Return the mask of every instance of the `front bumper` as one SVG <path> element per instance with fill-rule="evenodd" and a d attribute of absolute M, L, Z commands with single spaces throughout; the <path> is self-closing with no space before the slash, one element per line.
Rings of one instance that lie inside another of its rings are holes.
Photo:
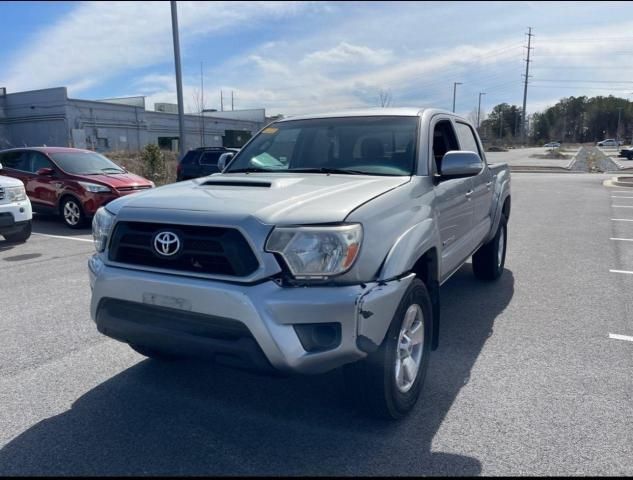
<path fill-rule="evenodd" d="M 83 195 L 82 202 L 84 212 L 88 217 L 92 217 L 99 208 L 106 205 L 112 201 L 125 196 L 146 191 L 146 189 L 138 189 L 140 190 L 122 191 L 114 191 L 106 193 L 85 192 Z"/>
<path fill-rule="evenodd" d="M 284 288 L 272 281 L 246 285 L 141 271 L 108 266 L 103 263 L 97 254 L 89 261 L 90 283 L 92 288 L 91 315 L 102 333 L 124 342 L 170 349 L 189 354 L 241 358 L 267 364 L 278 370 L 302 373 L 321 373 L 362 358 L 381 343 L 398 305 L 414 275 L 382 284 L 370 283 L 364 285 Z M 338 345 L 324 351 L 306 351 L 295 327 L 316 324 L 341 324 Z M 228 325 L 247 334 L 231 338 L 213 333 L 217 329 Z"/>
<path fill-rule="evenodd" d="M 0 229 L 3 231 L 9 231 L 18 230 L 25 224 L 32 219 L 32 211 L 30 202 L 27 200 L 23 201 L 5 204 L 0 204 Z"/>

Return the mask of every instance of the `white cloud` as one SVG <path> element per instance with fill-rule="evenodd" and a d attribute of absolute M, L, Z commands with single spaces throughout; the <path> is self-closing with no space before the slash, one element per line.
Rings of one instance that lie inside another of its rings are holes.
<path fill-rule="evenodd" d="M 156 2 L 87 2 L 81 4 L 60 21 L 41 31 L 14 55 L 14 59 L 2 83 L 11 90 L 16 91 L 69 84 L 74 86 L 72 95 L 91 85 L 126 71 L 172 61 L 173 49 L 172 43 L 170 2 Z M 241 29 L 250 22 L 256 22 L 295 14 L 307 5 L 303 3 L 288 2 L 186 2 L 178 2 L 181 44 L 193 36 L 206 34 L 239 25 Z"/>
<path fill-rule="evenodd" d="M 289 114 L 378 105 L 379 89 L 391 90 L 394 105 L 428 105 L 450 108 L 453 82 L 464 82 L 459 88 L 457 110 L 469 112 L 477 105 L 477 92 L 487 92 L 484 102 L 489 108 L 500 102 L 519 104 L 523 94 L 519 84 L 524 68 L 523 34 L 513 23 L 518 19 L 508 16 L 507 23 L 490 25 L 476 19 L 488 19 L 494 9 L 501 9 L 505 16 L 513 5 L 498 3 L 482 9 L 459 4 L 375 3 L 369 5 L 341 2 L 314 5 L 304 2 L 178 2 L 181 39 L 185 53 L 188 45 L 202 39 L 212 42 L 217 31 L 236 29 L 236 42 L 248 37 L 253 47 L 241 43 L 242 53 L 216 65 L 205 61 L 205 96 L 207 108 L 219 108 L 219 91 L 234 91 L 236 108 L 265 107 L 271 113 Z M 0 83 L 14 91 L 68 84 L 72 96 L 116 77 L 126 77 L 128 89 L 147 96 L 147 104 L 176 101 L 172 56 L 170 9 L 168 2 L 134 3 L 129 2 L 103 3 L 82 3 L 61 21 L 40 32 L 19 51 L 1 74 Z M 589 28 L 569 23 L 561 31 L 558 24 L 550 30 L 564 33 L 546 34 L 539 25 L 534 42 L 531 87 L 528 97 L 528 113 L 537 110 L 553 98 L 584 93 L 572 80 L 559 90 L 548 89 L 546 79 L 626 81 L 633 73 L 624 56 L 615 57 L 609 52 L 631 50 L 620 32 L 631 31 L 633 23 L 623 17 L 604 27 Z M 184 76 L 184 102 L 187 107 L 200 82 L 198 76 Z M 239 36 L 247 28 L 255 32 L 259 25 L 266 34 L 258 46 L 254 36 Z M 420 28 L 420 18 L 450 18 L 454 28 L 447 32 L 443 22 L 428 21 Z M 536 17 L 552 9 L 536 3 L 533 9 Z M 591 94 L 609 94 L 595 89 Z"/>
<path fill-rule="evenodd" d="M 392 51 L 385 49 L 373 49 L 366 46 L 361 46 L 355 45 L 345 42 L 341 42 L 335 47 L 328 50 L 322 50 L 310 53 L 301 61 L 305 64 L 339 64 L 343 63 L 350 64 L 365 63 L 379 65 L 386 63 L 392 58 Z"/>

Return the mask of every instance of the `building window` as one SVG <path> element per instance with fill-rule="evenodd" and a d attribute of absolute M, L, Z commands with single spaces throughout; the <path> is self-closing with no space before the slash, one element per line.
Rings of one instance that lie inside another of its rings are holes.
<path fill-rule="evenodd" d="M 158 145 L 161 150 L 170 150 L 175 151 L 179 148 L 177 146 L 179 137 L 158 137 Z M 174 145 L 176 145 L 176 147 L 174 150 Z"/>

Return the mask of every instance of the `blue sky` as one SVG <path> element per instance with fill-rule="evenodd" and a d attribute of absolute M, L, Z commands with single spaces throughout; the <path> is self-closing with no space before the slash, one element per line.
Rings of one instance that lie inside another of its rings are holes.
<path fill-rule="evenodd" d="M 178 2 L 186 111 L 196 111 L 200 92 L 200 66 L 203 62 L 205 108 L 219 108 L 219 91 L 225 91 L 225 106 L 234 91 L 236 108 L 266 108 L 268 114 L 291 114 L 379 105 L 379 91 L 390 91 L 393 106 L 432 106 L 451 109 L 453 82 L 462 82 L 457 88 L 457 111 L 468 116 L 477 108 L 478 93 L 483 91 L 483 110 L 502 102 L 521 104 L 527 26 L 533 26 L 533 59 L 528 99 L 528 112 L 538 111 L 568 95 L 616 95 L 633 100 L 633 5 L 629 2 L 536 2 Z M 169 2 L 1 2 L 0 9 L 0 84 L 10 92 L 67 85 L 70 97 L 92 99 L 145 94 L 150 109 L 154 102 L 176 102 Z"/>

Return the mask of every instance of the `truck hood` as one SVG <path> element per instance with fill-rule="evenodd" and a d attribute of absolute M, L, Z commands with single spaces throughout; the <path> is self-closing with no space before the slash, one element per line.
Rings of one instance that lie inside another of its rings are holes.
<path fill-rule="evenodd" d="M 181 182 L 119 199 L 108 205 L 108 210 L 116 214 L 121 209 L 133 208 L 175 210 L 203 211 L 223 217 L 230 216 L 234 218 L 254 217 L 262 223 L 280 225 L 329 223 L 343 221 L 351 211 L 369 200 L 410 181 L 410 177 L 360 176 L 325 174 L 258 174 L 218 174 L 186 182 Z"/>

